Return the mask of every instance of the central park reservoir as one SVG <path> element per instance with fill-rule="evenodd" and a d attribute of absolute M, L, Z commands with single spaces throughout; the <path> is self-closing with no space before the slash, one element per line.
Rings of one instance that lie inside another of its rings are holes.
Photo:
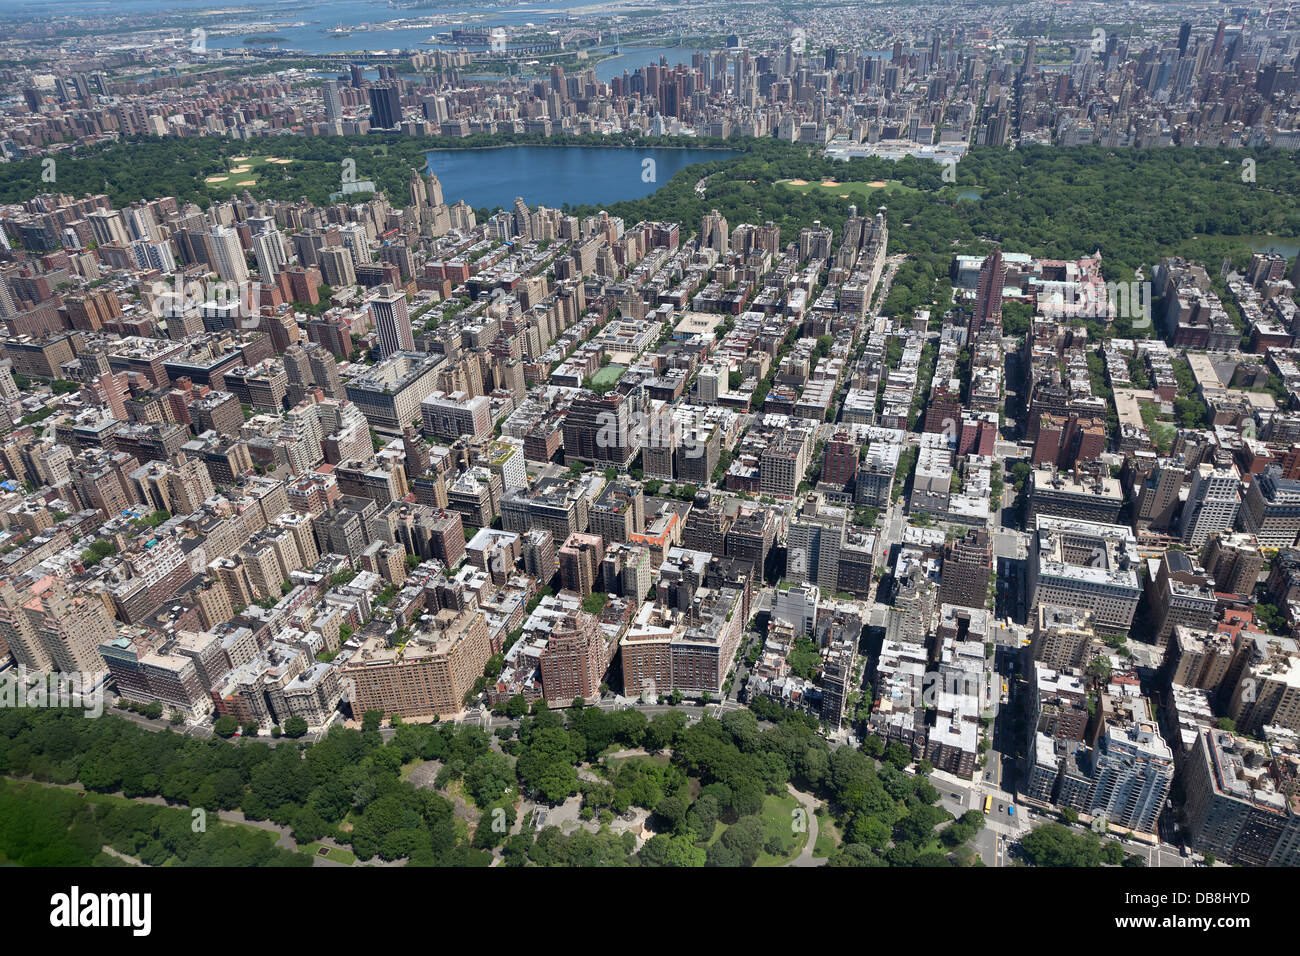
<path fill-rule="evenodd" d="M 474 208 L 510 208 L 518 195 L 531 206 L 540 204 L 555 208 L 585 204 L 603 205 L 646 197 L 668 182 L 676 172 L 691 164 L 721 160 L 736 155 L 735 151 L 697 148 L 654 148 L 511 146 L 497 148 L 437 150 L 428 151 L 429 170 L 442 182 L 445 201 L 450 204 L 462 199 Z"/>

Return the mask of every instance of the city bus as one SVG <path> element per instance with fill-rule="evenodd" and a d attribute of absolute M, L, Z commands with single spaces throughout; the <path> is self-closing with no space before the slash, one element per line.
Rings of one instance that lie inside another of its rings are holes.
<path fill-rule="evenodd" d="M 986 815 L 991 814 L 992 799 L 991 795 L 986 795 L 984 802 L 983 811 Z"/>

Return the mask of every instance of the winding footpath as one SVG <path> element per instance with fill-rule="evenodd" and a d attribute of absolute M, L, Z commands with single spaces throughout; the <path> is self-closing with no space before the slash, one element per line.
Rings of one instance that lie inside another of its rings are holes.
<path fill-rule="evenodd" d="M 792 784 L 787 783 L 788 792 L 803 806 L 807 813 L 808 831 L 806 844 L 799 856 L 785 865 L 793 867 L 815 867 L 824 865 L 825 861 L 814 859 L 813 854 L 818 835 L 818 822 L 816 814 L 816 800 L 810 795 L 796 790 Z"/>

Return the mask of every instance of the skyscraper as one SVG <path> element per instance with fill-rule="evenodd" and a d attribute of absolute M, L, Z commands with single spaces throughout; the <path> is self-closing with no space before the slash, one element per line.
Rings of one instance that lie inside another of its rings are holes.
<path fill-rule="evenodd" d="M 970 330 L 970 338 L 974 339 L 982 329 L 995 323 L 1000 326 L 1002 314 L 1002 294 L 1005 281 L 1005 273 L 1002 256 L 999 248 L 995 248 L 985 259 L 979 272 L 976 303 Z"/>
<path fill-rule="evenodd" d="M 1252 481 L 1240 511 L 1242 529 L 1255 535 L 1263 547 L 1288 548 L 1293 546 L 1300 531 L 1300 481 L 1284 478 L 1279 466 L 1271 464 Z"/>
<path fill-rule="evenodd" d="M 615 391 L 600 396 L 584 390 L 574 399 L 563 423 L 563 445 L 566 463 L 581 461 L 603 466 L 610 465 L 625 468 L 640 449 L 640 437 L 630 426 L 635 409 L 627 395 Z"/>
<path fill-rule="evenodd" d="M 1217 468 L 1203 462 L 1193 475 L 1192 485 L 1180 519 L 1180 535 L 1184 543 L 1199 550 L 1213 533 L 1233 528 L 1241 501 L 1239 490 L 1240 481 L 1235 467 Z"/>
<path fill-rule="evenodd" d="M 579 594 L 584 598 L 590 595 L 600 581 L 600 565 L 604 555 L 604 539 L 596 534 L 574 533 L 567 538 L 557 555 L 563 587 Z"/>
<path fill-rule="evenodd" d="M 393 290 L 391 286 L 385 285 L 370 303 L 372 320 L 377 333 L 380 358 L 386 358 L 398 351 L 414 351 L 415 345 L 409 316 L 405 292 Z"/>
<path fill-rule="evenodd" d="M 18 589 L 7 581 L 0 585 L 0 635 L 8 644 L 18 661 L 31 670 L 96 675 L 107 670 L 97 650 L 99 644 L 116 637 L 112 616 L 102 601 L 73 594 L 63 581 L 51 575 Z"/>
<path fill-rule="evenodd" d="M 786 577 L 791 581 L 815 583 L 825 591 L 833 593 L 838 590 L 840 555 L 844 542 L 846 523 L 846 509 L 823 505 L 816 495 L 810 494 L 804 501 L 799 513 L 792 517 L 788 533 Z"/>
<path fill-rule="evenodd" d="M 91 212 L 85 217 L 91 228 L 95 241 L 100 245 L 127 245 L 130 240 L 120 213 L 112 210 L 97 209 Z"/>
<path fill-rule="evenodd" d="M 230 227 L 217 225 L 211 228 L 208 238 L 213 257 L 213 266 L 220 277 L 229 282 L 242 283 L 247 281 L 249 275 L 245 256 L 236 230 Z"/>
<path fill-rule="evenodd" d="M 341 245 L 323 247 L 319 253 L 320 265 L 324 280 L 334 289 L 356 284 L 354 261 L 351 252 Z"/>
<path fill-rule="evenodd" d="M 369 92 L 371 111 L 371 124 L 373 128 L 390 129 L 398 127 L 403 119 L 399 91 L 395 83 L 371 85 Z"/>
<path fill-rule="evenodd" d="M 702 248 L 712 248 L 720 254 L 724 254 L 729 251 L 729 234 L 727 220 L 714 208 L 712 211 L 703 217 L 700 232 L 700 244 Z"/>
<path fill-rule="evenodd" d="M 1032 37 L 1027 42 L 1025 53 L 1020 72 L 1020 76 L 1025 77 L 1032 75 L 1034 65 L 1036 38 Z"/>
<path fill-rule="evenodd" d="M 427 201 L 427 193 L 423 179 L 413 169 L 411 179 L 408 184 L 408 204 L 415 207 L 420 207 L 425 205 Z"/>
<path fill-rule="evenodd" d="M 325 78 L 322 87 L 322 92 L 326 121 L 332 123 L 342 119 L 343 111 L 337 80 L 333 78 Z"/>
<path fill-rule="evenodd" d="M 526 240 L 531 238 L 529 209 L 522 197 L 516 197 L 513 208 L 515 234 Z"/>
<path fill-rule="evenodd" d="M 430 172 L 426 191 L 428 204 L 432 206 L 440 206 L 444 204 L 444 198 L 442 186 L 436 174 Z"/>
<path fill-rule="evenodd" d="M 367 233 L 364 226 L 355 223 L 339 227 L 340 242 L 348 249 L 352 256 L 354 265 L 359 265 L 371 263 L 373 259 L 370 251 Z"/>
<path fill-rule="evenodd" d="M 273 228 L 267 231 L 255 233 L 252 238 L 254 252 L 263 282 L 270 282 L 287 263 L 287 258 L 282 237 L 278 230 Z"/>
<path fill-rule="evenodd" d="M 1300 817 L 1287 786 L 1288 761 L 1262 744 L 1216 728 L 1200 727 L 1181 774 L 1185 793 L 1185 816 L 1190 843 L 1197 849 L 1233 863 L 1260 866 L 1270 865 L 1295 866 L 1300 846 Z"/>

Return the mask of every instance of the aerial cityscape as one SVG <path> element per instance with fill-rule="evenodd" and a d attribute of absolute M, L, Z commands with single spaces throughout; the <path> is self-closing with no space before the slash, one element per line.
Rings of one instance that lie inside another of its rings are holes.
<path fill-rule="evenodd" d="M 1300 865 L 1300 11 L 1288 2 L 843 2 L 568 0 L 283 0 L 250 4 L 0 0 L 0 865 L 23 867 L 1074 867 L 1202 871 Z M 90 926 L 74 885 L 50 924 Z M 1212 925 L 1250 926 L 1229 906 Z"/>

